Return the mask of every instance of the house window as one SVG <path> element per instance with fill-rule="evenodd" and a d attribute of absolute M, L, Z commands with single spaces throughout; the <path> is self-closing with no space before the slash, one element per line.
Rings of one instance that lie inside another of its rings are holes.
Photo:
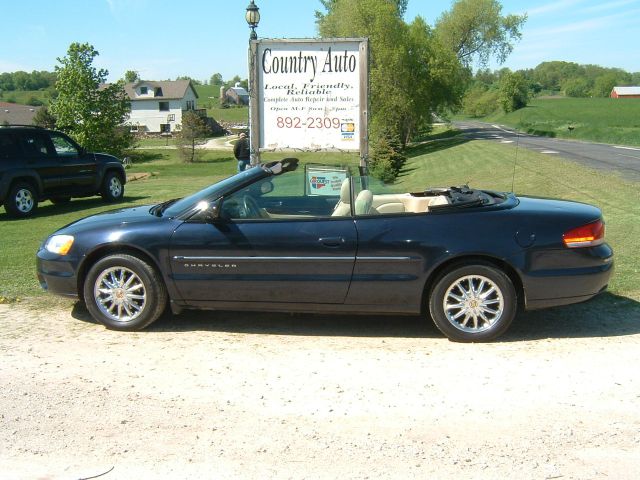
<path fill-rule="evenodd" d="M 169 106 L 169 102 L 159 102 L 159 111 L 168 111 L 170 110 Z"/>
<path fill-rule="evenodd" d="M 140 87 L 140 94 L 142 95 L 146 95 L 148 92 L 148 87 L 144 86 Z"/>
<path fill-rule="evenodd" d="M 170 124 L 160 124 L 160 130 L 161 134 L 167 134 L 171 132 L 171 128 Z"/>
<path fill-rule="evenodd" d="M 155 90 L 155 96 L 157 97 L 161 97 L 163 96 L 163 92 L 161 87 L 156 87 Z"/>
<path fill-rule="evenodd" d="M 194 110 L 195 108 L 195 101 L 191 100 L 187 100 L 186 103 L 186 110 Z"/>

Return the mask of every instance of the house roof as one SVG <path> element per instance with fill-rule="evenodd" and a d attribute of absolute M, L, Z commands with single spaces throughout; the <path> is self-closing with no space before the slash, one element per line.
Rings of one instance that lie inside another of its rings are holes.
<path fill-rule="evenodd" d="M 146 86 L 154 90 L 157 88 L 162 88 L 162 98 L 167 100 L 172 99 L 182 99 L 190 87 L 197 99 L 198 97 L 197 93 L 189 80 L 163 81 L 152 81 L 142 80 L 134 83 L 125 83 L 124 88 L 126 93 L 131 100 L 137 100 L 141 101 L 148 100 L 156 100 L 161 97 L 143 97 L 137 96 L 135 92 L 137 87 L 142 86 Z"/>
<path fill-rule="evenodd" d="M 31 125 L 34 117 L 37 112 L 41 107 L 16 104 L 4 102 L 0 102 L 0 125 L 7 123 L 12 124 Z"/>
<path fill-rule="evenodd" d="M 612 89 L 619 95 L 640 95 L 640 86 L 616 86 Z"/>
<path fill-rule="evenodd" d="M 247 90 L 242 87 L 230 87 L 229 90 L 231 90 L 235 92 L 238 96 L 249 96 L 249 94 L 247 91 Z"/>

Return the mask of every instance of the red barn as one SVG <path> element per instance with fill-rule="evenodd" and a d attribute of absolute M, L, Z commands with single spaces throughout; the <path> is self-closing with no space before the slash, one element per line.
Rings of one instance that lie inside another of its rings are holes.
<path fill-rule="evenodd" d="M 613 98 L 640 98 L 640 86 L 615 86 L 611 92 L 610 97 Z"/>

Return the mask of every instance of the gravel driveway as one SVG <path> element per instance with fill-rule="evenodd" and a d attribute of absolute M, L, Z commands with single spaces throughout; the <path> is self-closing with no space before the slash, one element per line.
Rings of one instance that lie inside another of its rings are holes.
<path fill-rule="evenodd" d="M 555 479 L 640 479 L 640 329 L 638 317 L 616 322 L 601 315 L 579 318 L 588 308 L 522 315 L 502 341 L 490 344 L 458 344 L 447 341 L 429 324 L 417 318 L 354 317 L 214 312 L 189 312 L 178 317 L 167 315 L 143 333 L 111 332 L 92 322 L 82 307 L 64 303 L 44 312 L 15 304 L 0 306 L 1 393 L 0 397 L 1 433 L 0 470 L 2 479 L 80 479 L 105 473 L 100 479 L 240 479 L 288 478 Z"/>

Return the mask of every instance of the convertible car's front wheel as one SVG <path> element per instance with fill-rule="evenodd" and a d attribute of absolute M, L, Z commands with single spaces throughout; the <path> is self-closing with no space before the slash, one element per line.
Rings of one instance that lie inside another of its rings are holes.
<path fill-rule="evenodd" d="M 131 331 L 143 329 L 154 321 L 161 315 L 165 308 L 167 300 L 167 292 L 161 277 L 153 267 L 138 257 L 125 254 L 118 254 L 104 257 L 95 263 L 89 271 L 84 283 L 84 300 L 91 315 L 98 321 L 110 329 L 126 331 Z"/>
<path fill-rule="evenodd" d="M 515 317 L 517 304 L 516 292 L 512 282 L 506 274 L 492 265 L 484 264 L 475 264 L 471 265 L 459 265 L 443 273 L 435 282 L 429 298 L 429 310 L 432 318 L 438 329 L 452 341 L 465 342 L 480 342 L 493 340 L 505 332 Z"/>

